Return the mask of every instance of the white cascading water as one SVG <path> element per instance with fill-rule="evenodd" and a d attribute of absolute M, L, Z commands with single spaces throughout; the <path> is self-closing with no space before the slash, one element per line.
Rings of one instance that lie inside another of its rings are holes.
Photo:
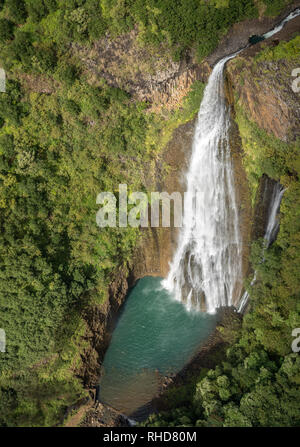
<path fill-rule="evenodd" d="M 191 161 L 187 174 L 187 191 L 185 195 L 183 225 L 179 237 L 178 245 L 167 278 L 162 281 L 162 285 L 179 300 L 185 303 L 188 310 L 205 308 L 207 312 L 214 313 L 219 306 L 231 306 L 239 297 L 242 289 L 242 263 L 241 259 L 242 245 L 239 229 L 239 221 L 235 194 L 233 170 L 230 151 L 228 134 L 230 122 L 230 112 L 224 94 L 224 84 L 223 73 L 226 62 L 240 53 L 244 49 L 224 58 L 215 65 L 204 92 L 204 96 L 200 108 L 194 136 Z M 277 26 L 262 36 L 266 39 L 279 32 L 287 22 L 300 15 L 300 7 L 290 14 Z"/>
<path fill-rule="evenodd" d="M 276 183 L 274 187 L 272 195 L 268 214 L 268 218 L 266 231 L 264 236 L 265 242 L 266 240 L 265 247 L 266 249 L 273 243 L 276 238 L 279 228 L 279 223 L 278 214 L 280 207 L 281 201 L 285 190 L 280 183 Z"/>
<path fill-rule="evenodd" d="M 276 238 L 279 228 L 279 220 L 278 215 L 280 208 L 281 201 L 285 190 L 279 183 L 276 183 L 274 187 L 269 207 L 267 225 L 264 237 L 265 242 L 262 253 L 262 262 L 264 262 L 264 251 L 273 243 Z M 249 296 L 249 292 L 245 291 L 240 300 L 238 308 L 238 312 L 242 313 L 245 309 L 248 302 Z M 254 276 L 251 282 L 250 286 L 254 285 L 256 281 L 257 274 L 258 273 L 254 272 Z"/>
<path fill-rule="evenodd" d="M 224 93 L 223 69 L 227 61 L 237 54 L 233 54 L 223 59 L 216 64 L 207 84 L 199 112 L 194 137 L 190 165 L 187 175 L 187 192 L 185 196 L 183 226 L 180 234 L 178 247 L 171 265 L 168 276 L 163 282 L 163 286 L 180 300 L 186 303 L 188 309 L 205 307 L 207 312 L 214 313 L 218 307 L 232 304 L 233 296 L 239 293 L 241 274 L 241 240 L 239 232 L 239 222 L 235 194 L 233 170 L 231 158 L 228 133 L 230 122 L 230 114 Z"/>

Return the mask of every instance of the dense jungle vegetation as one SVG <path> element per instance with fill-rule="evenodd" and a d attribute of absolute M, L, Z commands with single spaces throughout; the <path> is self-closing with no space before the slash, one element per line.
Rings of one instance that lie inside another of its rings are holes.
<path fill-rule="evenodd" d="M 108 33 L 113 37 L 138 26 L 140 44 L 154 46 L 166 41 L 174 59 L 178 60 L 192 47 L 200 60 L 211 52 L 231 25 L 246 18 L 258 17 L 262 7 L 265 15 L 277 15 L 289 1 L 249 0 L 0 0 L 0 66 L 5 68 L 7 77 L 6 92 L 0 94 L 0 328 L 6 328 L 7 353 L 0 353 L 0 426 L 45 426 L 60 423 L 67 407 L 86 393 L 75 373 L 80 364 L 85 325 L 82 315 L 83 308 L 107 299 L 108 287 L 120 266 L 128 267 L 139 233 L 138 229 L 99 229 L 95 222 L 97 194 L 102 191 L 114 191 L 119 183 L 127 183 L 131 189 L 143 189 L 140 174 L 146 162 L 152 163 L 173 128 L 194 116 L 201 100 L 203 85 L 195 84 L 180 110 L 161 116 L 146 112 L 148 104 L 135 102 L 126 91 L 108 86 L 104 79 L 99 79 L 96 85 L 87 83 L 86 74 L 71 50 L 73 42 L 80 42 L 88 46 Z M 226 424 L 263 425 L 271 424 L 295 425 L 299 398 L 299 358 L 289 352 L 289 333 L 300 313 L 296 303 L 300 281 L 295 255 L 299 257 L 299 172 L 292 165 L 300 165 L 296 147 L 286 148 L 277 143 L 281 164 L 274 167 L 277 179 L 283 177 L 290 183 L 283 205 L 283 215 L 280 236 L 268 254 L 264 264 L 256 265 L 261 279 L 252 292 L 253 310 L 245 319 L 238 341 L 228 352 L 228 360 L 198 383 L 188 409 L 180 408 L 155 421 L 184 425 Z M 245 137 L 273 147 L 273 143 L 241 113 L 240 118 L 245 128 Z M 258 263 L 258 243 L 253 245 L 253 264 Z M 264 405 L 275 411 L 264 411 Z"/>

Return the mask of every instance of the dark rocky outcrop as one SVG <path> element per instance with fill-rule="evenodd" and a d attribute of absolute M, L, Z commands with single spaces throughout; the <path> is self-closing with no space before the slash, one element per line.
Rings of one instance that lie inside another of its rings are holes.
<path fill-rule="evenodd" d="M 126 416 L 123 415 L 108 405 L 104 405 L 99 402 L 97 402 L 92 408 L 88 410 L 83 419 L 78 426 L 83 427 L 129 427 L 130 425 L 129 421 Z"/>
<path fill-rule="evenodd" d="M 128 92 L 136 100 L 149 102 L 149 110 L 157 111 L 164 107 L 170 110 L 176 108 L 187 93 L 192 83 L 196 80 L 205 81 L 209 75 L 210 69 L 207 63 L 197 64 L 192 57 L 187 56 L 179 62 L 173 62 L 167 45 L 161 43 L 158 49 L 150 46 L 142 46 L 138 38 L 138 30 L 136 28 L 129 32 L 114 38 L 108 35 L 93 44 L 92 49 L 79 43 L 73 44 L 72 50 L 75 56 L 79 58 L 87 76 L 88 82 L 97 83 L 99 78 L 104 78 L 109 85 L 121 88 Z"/>
<path fill-rule="evenodd" d="M 251 239 L 254 240 L 264 237 L 268 220 L 268 216 L 271 199 L 274 191 L 274 187 L 277 182 L 269 177 L 264 173 L 260 180 L 260 181 L 256 196 L 256 201 L 254 209 L 253 218 L 252 232 Z"/>
<path fill-rule="evenodd" d="M 180 126 L 175 130 L 171 139 L 161 154 L 160 159 L 157 163 L 154 178 L 145 180 L 149 186 L 148 191 L 151 190 L 160 192 L 164 191 L 170 194 L 178 190 L 182 195 L 186 191 L 185 178 L 185 174 L 190 156 L 193 136 L 194 132 L 195 119 Z M 133 282 L 142 277 L 147 275 L 164 277 L 168 272 L 171 259 L 176 245 L 178 229 L 174 227 L 172 219 L 170 227 L 147 228 L 142 230 L 141 239 L 134 256 L 132 264 L 132 276 Z M 168 173 L 164 170 L 165 163 L 168 167 Z"/>
<path fill-rule="evenodd" d="M 87 343 L 87 347 L 82 354 L 82 367 L 77 371 L 77 375 L 81 378 L 86 388 L 91 389 L 95 388 L 98 384 L 101 370 L 101 366 L 105 352 L 109 344 L 114 327 L 121 307 L 125 300 L 129 287 L 133 285 L 128 278 L 128 271 L 125 269 L 118 272 L 109 289 L 109 298 L 100 305 L 95 305 L 87 307 L 83 313 L 83 317 L 86 323 L 86 330 L 84 339 Z"/>

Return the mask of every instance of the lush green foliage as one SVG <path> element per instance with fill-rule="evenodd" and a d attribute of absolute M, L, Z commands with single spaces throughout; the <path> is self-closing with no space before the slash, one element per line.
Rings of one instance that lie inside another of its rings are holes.
<path fill-rule="evenodd" d="M 21 24 L 24 23 L 27 17 L 27 13 L 26 6 L 24 0 L 5 0 L 5 5 L 7 9 L 9 17 L 17 24 Z"/>
<path fill-rule="evenodd" d="M 231 25 L 237 21 L 258 15 L 254 0 L 213 0 L 209 2 L 190 0 L 7 0 L 0 2 L 0 60 L 7 72 L 7 93 L 0 96 L 0 327 L 6 330 L 8 351 L 0 356 L 0 425 L 53 425 L 62 418 L 66 406 L 82 396 L 82 388 L 75 375 L 80 358 L 85 327 L 80 314 L 89 303 L 106 299 L 108 287 L 120 266 L 128 265 L 138 236 L 138 229 L 98 229 L 95 222 L 97 193 L 105 190 L 114 191 L 118 183 L 127 183 L 130 189 L 142 189 L 140 175 L 146 163 L 151 164 L 177 125 L 193 117 L 199 106 L 204 85 L 197 83 L 185 102 L 183 108 L 167 115 L 167 120 L 144 111 L 147 105 L 133 102 L 126 92 L 108 86 L 102 78 L 94 85 L 88 84 L 79 64 L 70 51 L 70 44 L 78 41 L 89 45 L 109 32 L 117 35 L 138 25 L 141 44 L 154 46 L 166 40 L 175 58 L 192 47 L 196 48 L 199 59 L 208 55 Z M 294 230 L 288 217 L 275 250 L 292 259 L 295 247 L 290 245 Z M 278 374 L 293 384 L 293 359 L 286 363 L 270 359 L 271 381 Z M 245 333 L 254 339 L 253 343 L 267 350 L 275 330 L 269 334 L 263 327 L 254 338 L 253 323 L 250 318 Z M 287 310 L 282 302 L 278 318 L 285 318 L 281 331 L 286 338 L 293 317 L 280 314 Z M 203 402 L 198 419 L 210 414 L 200 386 L 195 402 Z M 224 381 L 219 380 L 221 389 L 220 399 L 229 396 Z M 283 270 L 284 281 L 289 280 L 289 270 Z M 286 354 L 281 346 L 273 355 Z M 288 190 L 298 198 L 295 185 Z M 262 287 L 269 288 L 269 283 L 265 284 L 262 276 Z M 294 211 L 287 207 L 287 216 Z M 183 397 L 192 396 L 190 390 Z M 249 384 L 248 392 L 255 391 Z M 295 284 L 294 295 L 299 292 Z M 289 303 L 293 315 L 293 302 Z"/>
<path fill-rule="evenodd" d="M 299 58 L 300 48 L 300 37 L 299 35 L 294 38 L 288 41 L 282 41 L 277 45 L 273 47 L 267 47 L 256 56 L 256 61 L 276 61 L 281 59 L 285 59 L 289 61 L 292 60 L 296 60 Z"/>
<path fill-rule="evenodd" d="M 5 53 L 11 56 L 11 60 L 20 59 L 26 46 L 30 49 L 29 43 L 34 44 L 36 58 L 36 51 L 45 37 L 52 51 L 62 50 L 70 40 L 75 41 L 90 42 L 101 37 L 108 31 L 116 35 L 130 30 L 137 23 L 141 41 L 145 45 L 156 45 L 163 41 L 167 41 L 174 57 L 178 59 L 186 50 L 194 46 L 200 59 L 208 55 L 216 46 L 219 40 L 233 23 L 244 19 L 258 17 L 257 3 L 252 0 L 212 0 L 208 1 L 182 0 L 129 0 L 125 1 L 113 0 L 6 0 L 4 11 L 6 17 L 18 25 L 26 22 L 21 36 L 26 39 L 22 47 L 17 43 L 6 48 Z M 30 70 L 30 62 L 22 60 L 22 69 Z M 286 3 L 281 1 L 276 8 L 277 13 Z M 20 30 L 16 29 L 16 38 L 19 34 Z M 28 34 L 24 35 L 25 30 Z"/>
<path fill-rule="evenodd" d="M 263 0 L 263 2 L 266 6 L 267 7 L 265 13 L 267 15 L 271 16 L 275 16 L 281 12 L 282 8 L 291 3 L 291 1 L 289 0 Z"/>
<path fill-rule="evenodd" d="M 259 349 L 248 354 L 243 348 L 235 347 L 228 350 L 226 361 L 214 370 L 210 370 L 205 377 L 197 384 L 192 402 L 187 406 L 174 409 L 168 412 L 163 412 L 157 416 L 152 415 L 144 426 L 197 426 L 201 427 L 218 426 L 228 427 L 275 426 L 299 426 L 299 399 L 300 395 L 299 388 L 299 374 L 300 360 L 298 354 L 289 354 L 282 362 L 278 363 L 270 358 L 264 350 Z"/>
<path fill-rule="evenodd" d="M 225 2 L 184 0 L 149 0 L 145 1 L 135 0 L 120 3 L 116 0 L 104 0 L 102 4 L 103 14 L 106 19 L 110 21 L 110 28 L 117 33 L 126 31 L 136 22 L 139 26 L 141 38 L 144 43 L 157 44 L 167 39 L 175 57 L 178 58 L 185 51 L 195 44 L 199 58 L 202 58 L 210 53 L 215 47 L 223 33 L 234 23 L 247 17 L 257 17 L 257 10 L 254 2 L 247 0 L 229 0 Z"/>
<path fill-rule="evenodd" d="M 238 104 L 236 106 L 237 114 L 236 118 L 243 141 L 243 148 L 245 155 L 243 160 L 251 190 L 252 196 L 252 203 L 254 204 L 257 189 L 260 178 L 265 173 L 271 178 L 278 180 L 283 176 L 288 177 L 293 165 L 298 163 L 298 156 L 297 144 L 288 144 L 268 134 L 254 123 L 248 120 L 247 115 Z"/>
<path fill-rule="evenodd" d="M 109 87 L 100 79 L 98 85 L 89 85 L 72 55 L 54 42 L 48 39 L 47 30 L 52 18 L 51 14 L 60 14 L 66 7 L 72 14 L 71 2 L 60 2 L 61 9 L 57 10 L 55 1 L 26 2 L 26 10 L 29 16 L 25 26 L 15 29 L 13 41 L 3 32 L 3 39 L 9 41 L 2 47 L 1 58 L 7 71 L 7 92 L 0 95 L 0 265 L 0 327 L 6 329 L 7 349 L 0 357 L 0 385 L 1 395 L 0 420 L 2 425 L 47 425 L 55 423 L 63 414 L 67 404 L 77 399 L 82 392 L 78 380 L 74 378 L 74 361 L 82 348 L 79 335 L 83 332 L 82 310 L 91 303 L 106 299 L 108 288 L 119 267 L 128 264 L 139 233 L 137 229 L 98 229 L 95 219 L 97 210 L 96 197 L 100 191 L 115 191 L 120 183 L 127 183 L 131 190 L 143 188 L 138 172 L 142 172 L 145 161 L 151 165 L 157 153 L 168 140 L 176 126 L 192 117 L 198 110 L 203 90 L 202 83 L 197 83 L 185 101 L 183 109 L 168 114 L 167 120 L 146 112 L 146 104 L 132 102 L 128 94 L 119 89 Z M 14 14 L 16 2 L 6 2 L 6 12 L 13 23 L 20 23 L 27 17 Z M 1 18 L 0 29 L 5 30 L 7 19 Z M 40 32 L 36 33 L 37 22 L 41 20 Z M 92 10 L 95 2 L 86 2 Z M 25 71 L 28 75 L 27 82 L 22 78 Z"/>
<path fill-rule="evenodd" d="M 0 21 L 0 42 L 3 43 L 13 38 L 13 23 L 10 21 L 4 18 L 1 18 Z"/>

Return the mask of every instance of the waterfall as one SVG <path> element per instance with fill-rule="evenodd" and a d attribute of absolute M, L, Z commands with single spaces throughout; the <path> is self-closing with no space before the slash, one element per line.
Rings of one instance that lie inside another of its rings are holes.
<path fill-rule="evenodd" d="M 184 205 L 183 226 L 180 233 L 178 246 L 168 276 L 163 282 L 163 286 L 175 295 L 175 298 L 186 303 L 187 309 L 205 307 L 208 313 L 214 313 L 218 307 L 232 304 L 234 296 L 239 294 L 241 274 L 241 239 L 239 231 L 239 222 L 235 194 L 233 170 L 231 158 L 228 133 L 230 122 L 230 112 L 224 93 L 223 69 L 227 61 L 237 54 L 233 54 L 224 58 L 216 64 L 209 79 L 200 108 L 194 135 L 190 165 L 186 176 L 187 186 Z"/>
<path fill-rule="evenodd" d="M 193 141 L 191 159 L 186 177 L 187 191 L 185 195 L 183 223 L 179 236 L 178 245 L 172 261 L 168 275 L 161 283 L 178 300 L 183 302 L 188 310 L 195 309 L 204 309 L 209 313 L 214 313 L 218 307 L 231 305 L 239 299 L 242 288 L 242 243 L 239 227 L 239 219 L 234 184 L 234 179 L 229 140 L 230 110 L 225 98 L 223 74 L 225 63 L 244 50 L 242 49 L 235 53 L 225 57 L 216 64 L 208 81 L 198 115 Z M 266 239 L 271 243 L 278 230 L 277 210 L 269 218 L 269 225 L 266 232 Z M 291 13 L 277 26 L 261 37 L 267 39 L 280 31 L 286 23 L 300 14 L 300 7 Z M 244 294 L 240 302 L 246 303 L 248 298 Z"/>
<path fill-rule="evenodd" d="M 279 229 L 279 220 L 278 215 L 280 208 L 281 201 L 285 190 L 280 183 L 276 182 L 274 186 L 269 206 L 266 230 L 264 236 L 265 241 L 262 253 L 262 263 L 265 260 L 264 255 L 265 250 L 274 242 L 277 236 Z M 248 302 L 249 296 L 248 291 L 245 291 L 240 300 L 238 308 L 238 312 L 242 313 L 245 309 Z M 251 286 L 255 285 L 257 274 L 255 270 L 254 275 L 250 285 Z"/>
<path fill-rule="evenodd" d="M 267 226 L 266 231 L 264 237 L 265 241 L 265 248 L 268 248 L 275 240 L 277 236 L 279 229 L 279 223 L 278 214 L 283 194 L 284 194 L 285 190 L 280 183 L 276 183 L 274 187 L 270 204 L 269 208 Z"/>

